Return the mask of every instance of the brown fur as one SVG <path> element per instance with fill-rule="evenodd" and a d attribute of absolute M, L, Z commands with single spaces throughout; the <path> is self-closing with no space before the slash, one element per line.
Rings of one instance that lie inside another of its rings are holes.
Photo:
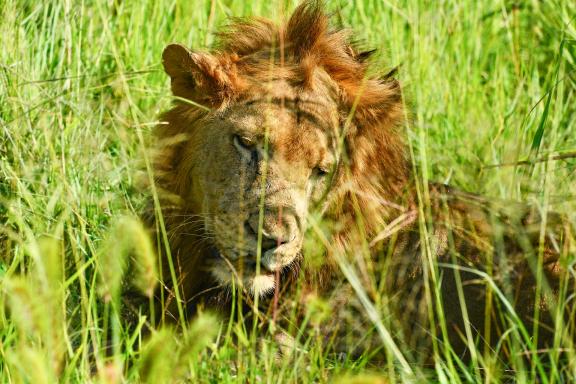
<path fill-rule="evenodd" d="M 353 298 L 343 298 L 329 289 L 340 290 L 343 283 L 336 283 L 336 263 L 330 258 L 330 251 L 356 255 L 361 243 L 372 242 L 374 258 L 367 260 L 351 259 L 368 274 L 391 268 L 386 278 L 388 290 L 402 292 L 394 306 L 415 315 L 403 338 L 416 340 L 422 333 L 407 334 L 414 324 L 427 325 L 426 309 L 432 304 L 423 298 L 425 253 L 420 235 L 418 204 L 402 137 L 398 130 L 405 118 L 399 82 L 388 76 L 371 76 L 368 71 L 370 52 L 360 52 L 350 41 L 347 31 L 331 29 L 319 1 L 308 1 L 298 7 L 288 22 L 279 27 L 264 19 L 235 20 L 220 35 L 216 50 L 210 53 L 192 52 L 179 45 L 168 46 L 163 55 L 164 68 L 171 78 L 173 94 L 190 102 L 179 101 L 173 109 L 164 114 L 157 132 L 158 148 L 154 158 L 155 173 L 169 246 L 164 245 L 160 229 L 157 235 L 163 260 L 164 313 L 177 318 L 174 300 L 176 294 L 168 262 L 170 253 L 173 260 L 181 299 L 187 312 L 194 312 L 200 299 L 216 307 L 226 301 L 225 290 L 214 289 L 215 284 L 204 264 L 214 251 L 198 204 L 202 197 L 195 194 L 194 165 L 191 160 L 207 145 L 195 135 L 218 128 L 206 118 L 220 114 L 224 117 L 232 108 L 265 99 L 291 110 L 298 110 L 296 121 L 303 115 L 326 122 L 325 137 L 344 137 L 344 151 L 336 169 L 325 213 L 326 220 L 336 224 L 330 240 L 332 247 L 320 269 L 303 275 L 316 277 L 327 296 L 336 295 L 335 301 L 347 308 L 354 308 Z M 505 222 L 515 216 L 514 229 L 523 221 L 534 221 L 535 214 L 501 216 L 492 204 L 439 187 L 432 187 L 432 208 L 428 217 L 433 225 L 429 230 L 434 239 L 432 258 L 442 263 L 455 263 L 486 271 L 508 259 L 522 271 L 512 277 L 513 282 L 525 281 L 531 274 L 525 254 L 539 248 L 539 237 L 528 236 L 536 248 L 508 244 L 510 258 L 501 259 L 493 244 L 503 233 L 494 222 L 495 217 Z M 313 146 L 314 131 L 301 129 L 298 133 L 287 131 L 277 144 L 278 156 L 295 167 L 302 158 L 310 161 L 301 168 L 308 169 L 326 156 L 326 150 Z M 478 277 L 471 274 L 462 279 L 471 283 L 465 289 L 466 300 L 478 309 L 476 327 L 483 328 L 486 287 L 472 284 Z M 545 241 L 546 269 L 554 293 L 559 287 L 558 253 Z M 461 312 L 457 310 L 448 317 L 449 329 L 463 331 Z M 460 307 L 455 289 L 441 294 L 443 302 Z M 300 110 L 299 103 L 315 102 L 329 107 Z M 219 155 L 206 151 L 206 162 L 217 161 Z M 149 220 L 158 230 L 162 224 L 151 212 Z M 278 86 L 284 92 L 274 101 Z M 531 279 L 524 291 L 529 292 L 534 283 Z M 569 235 L 555 240 L 568 243 Z M 392 255 L 392 259 L 376 256 L 379 254 Z M 288 278 L 280 292 L 293 280 Z M 215 165 L 212 173 L 219 174 L 219 168 Z M 333 126 L 329 122 L 331 118 L 339 122 Z M 333 324 L 332 331 L 343 324 Z M 523 308 L 534 309 L 534 303 Z M 295 271 L 300 263 L 293 262 Z"/>
<path fill-rule="evenodd" d="M 197 60 L 178 57 L 179 49 L 173 46 L 166 49 L 163 58 L 166 71 L 172 78 L 172 89 L 175 96 L 181 97 L 210 108 L 224 110 L 227 106 L 256 97 L 250 91 L 254 85 L 277 78 L 284 78 L 297 87 L 311 87 L 314 70 L 321 67 L 337 85 L 340 112 L 345 120 L 353 110 L 354 119 L 345 127 L 347 156 L 341 165 L 343 192 L 332 202 L 329 216 L 341 222 L 348 221 L 351 226 L 359 208 L 364 218 L 366 235 L 371 236 L 396 213 L 380 201 L 399 201 L 398 196 L 403 196 L 409 176 L 409 169 L 404 146 L 397 129 L 403 120 L 402 100 L 398 81 L 389 78 L 381 79 L 367 75 L 368 63 L 348 40 L 346 31 L 329 29 L 327 16 L 323 13 L 319 2 L 309 2 L 299 6 L 286 25 L 278 27 L 264 19 L 237 20 L 221 33 L 217 51 L 210 55 L 192 53 Z M 191 247 L 177 235 L 178 230 L 190 231 L 189 226 L 183 227 L 180 219 L 169 212 L 172 209 L 185 216 L 187 208 L 182 200 L 186 182 L 181 177 L 183 147 L 187 145 L 186 131 L 206 114 L 206 110 L 184 103 L 175 107 L 161 118 L 169 124 L 160 126 L 157 132 L 159 144 L 154 164 L 158 186 L 162 189 L 163 206 L 167 230 L 171 234 L 170 245 L 173 253 L 196 253 L 199 242 L 192 242 Z M 196 258 L 187 258 L 186 263 L 176 263 L 186 276 L 198 273 Z M 336 236 L 344 249 L 350 234 L 348 230 Z M 199 67 L 202 71 L 190 71 L 191 66 Z M 352 198 L 355 190 L 363 193 Z M 202 279 L 194 277 L 186 280 L 197 281 Z M 270 69 L 271 59 L 275 65 Z"/>

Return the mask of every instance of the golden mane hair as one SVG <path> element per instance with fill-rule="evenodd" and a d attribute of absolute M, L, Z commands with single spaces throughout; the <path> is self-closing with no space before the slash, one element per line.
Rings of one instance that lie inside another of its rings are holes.
<path fill-rule="evenodd" d="M 164 52 L 163 59 L 166 72 L 171 76 L 173 95 L 191 102 L 177 101 L 175 107 L 163 115 L 164 124 L 159 125 L 156 131 L 158 146 L 153 165 L 171 252 L 185 290 L 196 291 L 203 274 L 198 273 L 202 251 L 202 225 L 185 223 L 187 208 L 181 192 L 185 189 L 181 168 L 183 148 L 187 145 L 187 131 L 198 128 L 197 121 L 211 109 L 223 109 L 250 96 L 251 85 L 276 78 L 286 79 L 295 87 L 312 87 L 311 78 L 316 70 L 324 71 L 337 86 L 342 124 L 344 151 L 338 172 L 340 179 L 327 214 L 328 219 L 341 223 L 342 230 L 334 235 L 335 242 L 344 250 L 357 233 L 364 238 L 373 236 L 391 219 L 398 215 L 398 202 L 405 197 L 410 173 L 410 168 L 399 127 L 404 120 L 403 100 L 399 83 L 389 74 L 376 75 L 368 72 L 372 51 L 361 52 L 350 38 L 348 31 L 330 26 L 321 1 L 306 1 L 296 8 L 288 22 L 278 25 L 261 18 L 235 19 L 219 33 L 216 48 L 207 55 L 193 51 L 186 59 L 181 59 L 181 46 L 169 45 Z M 183 67 L 194 65 L 208 76 L 193 75 Z M 199 233 L 192 241 L 183 239 L 178 233 L 183 231 Z M 195 260 L 178 261 L 182 254 L 198 254 Z"/>
<path fill-rule="evenodd" d="M 522 206 L 500 205 L 474 195 L 461 193 L 448 187 L 430 184 L 426 208 L 416 210 L 415 186 L 400 128 L 405 119 L 400 84 L 389 75 L 378 75 L 369 70 L 369 52 L 361 52 L 345 30 L 331 27 L 321 2 L 312 0 L 298 6 L 288 21 L 280 26 L 260 18 L 234 19 L 219 35 L 215 49 L 207 53 L 192 51 L 178 44 L 168 45 L 163 54 L 164 68 L 170 77 L 173 94 L 177 97 L 176 105 L 164 115 L 156 131 L 157 147 L 153 163 L 158 199 L 151 206 L 148 223 L 155 228 L 162 259 L 163 314 L 175 315 L 173 297 L 180 298 L 189 313 L 195 312 L 199 301 L 224 310 L 230 289 L 218 290 L 205 265 L 215 251 L 203 224 L 209 222 L 193 209 L 189 191 L 192 184 L 190 153 L 195 160 L 217 161 L 222 154 L 198 146 L 191 137 L 214 140 L 220 137 L 204 133 L 219 133 L 218 114 L 234 107 L 243 108 L 251 101 L 272 92 L 262 84 L 276 82 L 293 93 L 330 101 L 332 130 L 336 125 L 342 152 L 332 176 L 332 187 L 327 196 L 325 218 L 333 224 L 329 252 L 357 257 L 360 268 L 368 251 L 371 263 L 380 269 L 378 286 L 393 293 L 390 307 L 402 314 L 397 329 L 405 329 L 406 340 L 427 341 L 438 331 L 430 328 L 428 309 L 446 303 L 445 322 L 452 331 L 447 337 L 465 350 L 467 345 L 460 337 L 466 321 L 460 312 L 463 294 L 470 312 L 469 318 L 475 329 L 483 330 L 487 311 L 491 308 L 485 284 L 470 269 L 471 265 L 481 271 L 495 266 L 490 277 L 498 284 L 508 284 L 514 293 L 510 300 L 518 305 L 519 316 L 527 324 L 536 321 L 546 325 L 554 324 L 547 310 L 567 270 L 560 265 L 559 249 L 572 249 L 574 241 L 561 216 L 548 213 L 545 223 L 536 209 Z M 328 252 L 320 268 L 308 268 L 299 276 L 323 293 L 336 285 L 336 258 Z M 545 261 L 542 267 L 551 288 L 537 302 L 531 294 L 537 288 L 530 257 L 539 254 L 533 251 L 544 250 Z M 426 298 L 427 265 L 437 266 L 442 276 L 441 297 Z M 275 293 L 293 286 L 295 274 L 271 277 Z M 543 327 L 538 341 L 553 340 L 553 333 Z M 288 266 L 297 272 L 302 256 L 299 252 Z M 531 319 L 535 305 L 542 308 L 541 319 Z M 207 178 L 212 195 L 220 191 L 209 183 L 225 176 Z M 426 236 L 421 236 L 418 218 L 426 221 Z M 203 163 L 203 171 L 213 176 L 211 164 Z M 351 307 L 350 300 L 354 295 L 348 295 L 343 302 L 343 307 Z M 237 135 L 230 130 L 230 146 Z M 203 130 L 203 122 L 210 121 L 209 130 Z M 542 239 L 543 223 L 549 233 Z M 453 264 L 464 266 L 468 271 L 461 271 Z M 257 107 L 250 107 L 253 114 L 258 113 Z"/>

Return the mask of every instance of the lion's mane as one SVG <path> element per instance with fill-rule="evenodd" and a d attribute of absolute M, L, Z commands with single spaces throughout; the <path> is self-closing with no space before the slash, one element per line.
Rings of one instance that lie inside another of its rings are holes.
<path fill-rule="evenodd" d="M 156 151 L 153 157 L 153 166 L 163 219 L 154 221 L 155 228 L 166 227 L 168 246 L 160 245 L 161 254 L 171 253 L 175 261 L 174 268 L 184 291 L 198 291 L 205 288 L 207 274 L 202 269 L 201 260 L 209 247 L 204 248 L 202 220 L 189 220 L 187 203 L 182 195 L 186 181 L 182 170 L 184 147 L 188 145 L 187 131 L 200 128 L 196 122 L 212 108 L 224 109 L 235 103 L 238 93 L 247 93 L 248 81 L 265 81 L 275 76 L 288 78 L 291 84 L 300 87 L 312 87 L 311 78 L 315 68 L 321 67 L 338 86 L 345 131 L 345 155 L 341 165 L 342 182 L 338 194 L 331 197 L 327 218 L 339 223 L 342 229 L 333 235 L 335 244 L 343 249 L 359 236 L 370 238 L 392 218 L 398 216 L 399 197 L 405 197 L 410 169 L 399 128 L 404 120 L 403 102 L 399 82 L 392 78 L 392 70 L 385 75 L 369 72 L 369 58 L 373 51 L 361 51 L 351 39 L 348 30 L 330 27 L 320 1 L 309 1 L 299 6 L 286 23 L 278 25 L 261 18 L 235 19 L 218 35 L 217 48 L 211 53 L 218 62 L 218 67 L 207 80 L 188 76 L 172 76 L 172 91 L 176 97 L 193 101 L 195 103 L 177 102 L 175 107 L 164 114 L 156 131 Z M 198 95 L 197 85 L 203 82 L 213 91 Z M 191 254 L 196 256 L 183 262 L 181 257 Z M 158 230 L 159 245 L 163 243 L 162 232 Z M 193 237 L 179 235 L 184 232 L 195 233 Z M 166 277 L 170 267 L 166 261 L 164 267 Z M 151 208 L 151 221 L 156 216 Z M 218 164 L 214 164 L 214 171 L 218 173 Z M 200 63 L 208 68 L 212 63 Z M 166 71 L 177 72 L 177 67 Z M 271 60 L 276 64 L 271 70 Z"/>

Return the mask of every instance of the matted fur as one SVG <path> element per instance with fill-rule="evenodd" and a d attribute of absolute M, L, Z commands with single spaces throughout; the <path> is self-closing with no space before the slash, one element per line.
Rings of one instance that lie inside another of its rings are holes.
<path fill-rule="evenodd" d="M 197 65 L 211 76 L 202 77 L 182 71 L 171 59 L 172 52 L 169 46 L 164 54 L 165 69 L 172 78 L 172 89 L 175 96 L 190 100 L 197 104 L 180 103 L 161 117 L 167 124 L 160 125 L 156 131 L 159 143 L 154 159 L 154 168 L 172 253 L 178 260 L 178 254 L 199 253 L 198 258 L 176 263 L 180 276 L 187 275 L 186 281 L 195 281 L 182 291 L 193 290 L 206 275 L 197 263 L 201 257 L 202 241 L 185 239 L 179 233 L 192 231 L 202 236 L 202 225 L 187 225 L 181 218 L 191 214 L 182 196 L 187 187 L 182 176 L 183 148 L 188 145 L 187 133 L 195 123 L 208 113 L 207 109 L 224 110 L 230 106 L 252 97 L 251 86 L 274 79 L 286 79 L 296 90 L 314 87 L 313 79 L 315 71 L 320 70 L 336 84 L 336 98 L 339 108 L 346 151 L 339 166 L 338 195 L 332 196 L 326 218 L 337 220 L 345 230 L 335 234 L 335 238 L 343 250 L 359 228 L 354 218 L 362 216 L 362 236 L 373 236 L 398 213 L 394 203 L 405 198 L 407 181 L 410 173 L 402 137 L 398 130 L 404 119 L 403 103 L 399 83 L 389 76 L 368 75 L 368 57 L 371 52 L 361 53 L 350 40 L 348 31 L 330 28 L 320 2 L 310 1 L 297 8 L 287 23 L 278 26 L 265 19 L 236 19 L 220 33 L 216 50 L 196 61 Z"/>
<path fill-rule="evenodd" d="M 174 304 L 175 290 L 168 260 L 173 260 L 179 295 L 186 313 L 194 313 L 199 302 L 219 308 L 227 304 L 227 289 L 221 289 L 207 269 L 206 260 L 214 259 L 214 234 L 206 232 L 206 216 L 197 211 L 203 197 L 194 192 L 197 172 L 192 158 L 205 160 L 214 179 L 214 191 L 226 183 L 225 178 L 237 170 L 225 169 L 219 160 L 230 153 L 218 153 L 217 147 L 200 139 L 219 130 L 218 115 L 224 121 L 229 111 L 245 108 L 249 120 L 253 102 L 275 103 L 292 112 L 298 110 L 299 101 L 329 106 L 316 126 L 327 126 L 319 138 L 335 136 L 342 145 L 339 159 L 332 173 L 330 192 L 326 196 L 324 220 L 334 224 L 329 239 L 332 251 L 350 255 L 359 268 L 385 280 L 384 286 L 393 293 L 392 308 L 411 320 L 397 322 L 399 337 L 415 347 L 423 343 L 430 345 L 430 334 L 439 335 L 440 329 L 428 329 L 428 311 L 438 305 L 425 297 L 424 290 L 429 278 L 425 265 L 430 260 L 488 271 L 496 283 L 505 282 L 513 287 L 507 294 L 519 305 L 522 319 L 529 322 L 536 307 L 542 307 L 542 321 L 551 325 L 550 303 L 567 275 L 558 262 L 559 254 L 572 246 L 569 226 L 554 214 L 548 217 L 550 231 L 540 232 L 541 215 L 533 209 L 521 208 L 510 211 L 482 199 L 435 185 L 430 190 L 431 205 L 418 210 L 415 187 L 400 130 L 405 118 L 399 82 L 384 74 L 379 76 L 368 72 L 370 52 L 360 52 L 351 41 L 347 31 L 331 28 L 319 1 L 308 1 L 298 7 L 287 23 L 279 25 L 257 18 L 233 20 L 220 35 L 215 49 L 209 53 L 189 50 L 179 45 L 169 45 L 163 53 L 164 68 L 171 78 L 172 91 L 179 99 L 174 107 L 162 116 L 163 122 L 156 131 L 158 144 L 154 157 L 154 169 L 162 216 L 156 217 L 152 203 L 148 219 L 155 228 L 163 264 L 163 313 L 178 318 Z M 503 331 L 504 324 L 497 314 L 485 312 L 491 298 L 486 285 L 473 272 L 458 273 L 448 266 L 442 274 L 445 280 L 439 299 L 450 307 L 445 317 L 451 343 L 467 347 L 462 337 L 464 326 L 456 284 L 459 278 L 464 284 L 463 295 L 470 308 L 470 318 L 475 330 Z M 320 287 L 310 288 L 334 299 L 334 309 L 344 315 L 334 317 L 326 332 L 337 332 L 345 313 L 360 311 L 352 293 L 347 297 L 336 272 L 337 266 L 328 253 L 320 268 L 312 273 Z M 301 136 L 278 141 L 276 151 L 288 162 L 297 163 L 314 156 L 318 146 Z M 545 276 L 551 281 L 537 303 L 532 295 L 536 284 L 529 258 L 543 255 Z M 299 270 L 303 255 L 298 254 L 289 266 L 293 274 L 283 274 L 282 291 L 293 281 Z M 253 283 L 266 292 L 273 286 L 270 275 Z M 365 251 L 366 244 L 374 256 L 369 260 L 353 258 Z M 162 224 L 168 234 L 168 245 L 162 237 Z M 429 222 L 418 225 L 426 210 Z M 359 314 L 348 316 L 366 325 Z M 279 100 L 275 100 L 278 85 L 283 89 Z M 353 326 L 363 338 L 365 328 Z M 376 295 L 367 281 L 366 286 L 370 295 Z M 420 237 L 426 228 L 431 239 Z M 506 243 L 505 253 L 495 242 Z M 492 318 L 497 325 L 486 328 Z M 363 348 L 374 347 L 370 341 Z M 311 95 L 318 100 L 305 99 Z"/>

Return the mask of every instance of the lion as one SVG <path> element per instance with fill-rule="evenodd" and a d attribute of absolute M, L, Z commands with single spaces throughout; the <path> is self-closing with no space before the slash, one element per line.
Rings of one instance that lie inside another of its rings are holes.
<path fill-rule="evenodd" d="M 363 335 L 372 323 L 363 312 L 367 301 L 357 301 L 358 281 L 368 298 L 401 315 L 388 323 L 394 338 L 415 348 L 432 345 L 432 337 L 451 343 L 458 353 L 465 353 L 475 341 L 487 339 L 489 344 L 510 325 L 507 320 L 521 318 L 529 330 L 535 317 L 541 328 L 539 342 L 553 338 L 555 298 L 574 289 L 567 256 L 574 255 L 570 225 L 560 216 L 523 205 L 500 204 L 438 184 L 420 185 L 415 178 L 401 130 L 408 120 L 400 85 L 392 70 L 380 77 L 370 70 L 371 51 L 359 51 L 347 31 L 331 27 L 319 1 L 307 1 L 298 6 L 287 22 L 279 26 L 265 19 L 234 20 L 220 35 L 214 51 L 194 51 L 180 44 L 168 44 L 161 57 L 176 100 L 174 107 L 164 114 L 156 131 L 156 147 L 153 162 L 156 189 L 146 218 L 155 232 L 162 260 L 162 289 L 157 293 L 164 320 L 183 321 L 204 307 L 225 313 L 235 288 L 243 291 L 247 300 L 274 307 L 265 312 L 278 319 L 290 297 L 299 302 L 312 294 L 328 299 L 335 314 L 321 331 L 336 336 L 338 349 L 352 350 L 346 340 L 355 332 Z M 352 266 L 358 278 L 355 284 L 342 277 L 342 265 Z M 360 352 L 376 348 L 380 338 L 355 343 Z M 344 318 L 359 322 L 346 328 Z M 444 308 L 444 316 L 432 315 L 439 308 Z M 383 289 L 388 295 L 385 301 L 379 296 Z"/>

